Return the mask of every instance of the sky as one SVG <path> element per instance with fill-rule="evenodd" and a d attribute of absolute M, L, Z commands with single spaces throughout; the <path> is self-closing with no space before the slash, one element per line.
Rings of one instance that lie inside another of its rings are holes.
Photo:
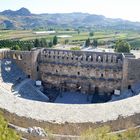
<path fill-rule="evenodd" d="M 103 15 L 109 18 L 121 18 L 133 21 L 140 21 L 140 0 L 0 0 L 0 11 L 6 10 L 9 9 L 16 10 L 21 8 L 22 7 L 28 8 L 32 13 L 62 13 L 79 12 L 95 14 Z"/>

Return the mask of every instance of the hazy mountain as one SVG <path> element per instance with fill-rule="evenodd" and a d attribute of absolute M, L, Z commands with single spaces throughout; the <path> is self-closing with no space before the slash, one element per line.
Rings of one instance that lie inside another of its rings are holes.
<path fill-rule="evenodd" d="M 138 22 L 133 22 L 125 20 L 119 19 L 115 19 L 107 18 L 101 15 L 90 14 L 86 13 L 79 13 L 81 12 L 75 13 L 68 13 L 44 14 L 32 14 L 29 10 L 25 8 L 22 8 L 16 11 L 8 10 L 1 12 L 0 13 L 0 28 L 7 29 L 30 29 L 45 28 L 43 29 L 50 28 L 92 28 L 103 29 L 107 28 L 112 29 L 128 29 L 139 30 L 140 28 L 140 23 Z"/>
<path fill-rule="evenodd" d="M 16 10 L 18 11 L 6 10 L 0 13 L 1 14 L 7 16 L 12 16 L 10 17 L 15 16 L 30 16 L 31 14 L 29 10 L 25 8 L 20 8 L 22 9 Z"/>

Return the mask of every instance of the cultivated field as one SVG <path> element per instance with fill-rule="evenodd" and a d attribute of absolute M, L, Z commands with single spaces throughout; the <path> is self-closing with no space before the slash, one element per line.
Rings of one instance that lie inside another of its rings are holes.
<path fill-rule="evenodd" d="M 81 31 L 79 34 L 77 31 L 56 31 L 56 33 L 54 34 L 38 34 L 34 33 L 37 31 L 27 30 L 0 30 L 0 40 L 10 39 L 15 40 L 33 40 L 37 38 L 44 38 L 48 40 L 51 40 L 54 36 L 55 34 L 59 38 L 58 40 L 60 44 L 64 44 L 77 45 L 83 46 L 83 42 L 84 43 L 86 39 L 90 38 L 91 42 L 92 42 L 93 39 L 97 39 L 98 41 L 98 46 L 104 46 L 102 47 L 110 46 L 110 48 L 113 44 L 115 40 L 122 39 L 126 39 L 131 45 L 133 49 L 139 49 L 140 47 L 140 34 L 139 32 L 125 31 L 118 32 L 114 31 L 106 31 L 94 32 L 92 37 L 89 34 L 89 32 L 85 32 Z M 58 36 L 63 36 L 61 37 Z M 68 37 L 65 37 L 66 36 Z"/>

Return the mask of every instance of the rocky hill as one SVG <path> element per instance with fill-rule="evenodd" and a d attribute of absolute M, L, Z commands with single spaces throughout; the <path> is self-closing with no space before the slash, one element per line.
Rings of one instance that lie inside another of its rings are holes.
<path fill-rule="evenodd" d="M 116 19 L 106 18 L 105 16 L 92 14 L 84 13 L 66 13 L 46 14 L 32 14 L 29 10 L 25 8 L 22 8 L 16 11 L 8 10 L 1 12 L 0 13 L 0 28 L 3 29 L 37 29 L 41 28 L 45 29 L 50 28 L 86 28 L 105 29 L 118 29 L 122 30 L 124 29 L 139 30 L 140 28 L 140 23 L 138 22 L 133 22 L 125 20 L 120 19 Z"/>

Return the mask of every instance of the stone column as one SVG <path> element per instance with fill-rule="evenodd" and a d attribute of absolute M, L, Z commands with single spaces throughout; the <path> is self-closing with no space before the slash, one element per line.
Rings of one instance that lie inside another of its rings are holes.
<path fill-rule="evenodd" d="M 108 63 L 111 63 L 112 61 L 112 55 L 108 55 Z"/>
<path fill-rule="evenodd" d="M 103 55 L 103 63 L 106 63 L 107 57 L 106 55 Z"/>
<path fill-rule="evenodd" d="M 125 58 L 123 60 L 123 67 L 122 76 L 122 80 L 121 89 L 127 88 L 128 84 L 128 60 L 129 59 Z"/>
<path fill-rule="evenodd" d="M 95 54 L 93 54 L 93 62 L 96 63 L 97 63 L 97 55 Z"/>
<path fill-rule="evenodd" d="M 117 58 L 115 54 L 113 57 L 113 63 L 116 63 L 116 60 Z"/>

